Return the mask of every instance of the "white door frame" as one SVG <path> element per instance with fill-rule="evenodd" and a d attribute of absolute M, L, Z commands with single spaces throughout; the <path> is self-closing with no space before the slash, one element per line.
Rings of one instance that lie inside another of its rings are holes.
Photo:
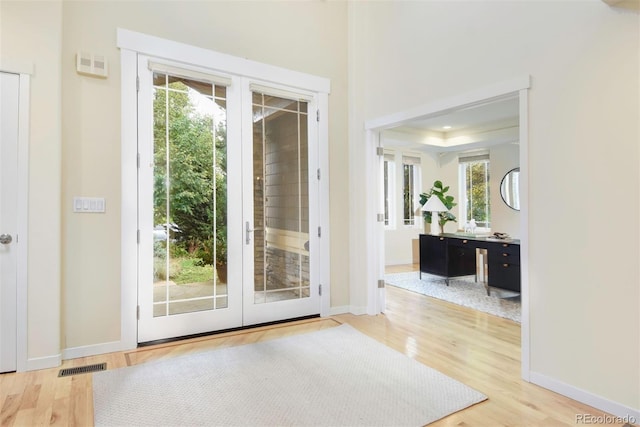
<path fill-rule="evenodd" d="M 319 223 L 322 229 L 322 237 L 319 244 L 319 278 L 323 290 L 320 303 L 320 316 L 328 316 L 330 307 L 330 275 L 329 252 L 330 245 L 329 210 L 329 193 L 328 126 L 327 113 L 330 83 L 327 79 L 197 47 L 124 29 L 117 28 L 117 46 L 121 51 L 121 256 L 121 337 L 117 349 L 131 349 L 137 347 L 137 229 L 137 192 L 131 183 L 137 182 L 137 55 L 142 54 L 179 62 L 246 77 L 269 81 L 275 84 L 284 83 L 290 87 L 313 91 L 318 94 L 318 105 L 322 119 L 319 125 L 319 163 L 323 178 L 320 182 L 320 202 Z"/>
<path fill-rule="evenodd" d="M 19 75 L 18 147 L 17 216 L 16 254 L 17 260 L 17 285 L 16 308 L 17 325 L 16 358 L 17 372 L 27 371 L 28 354 L 27 337 L 28 330 L 27 326 L 28 288 L 28 217 L 29 141 L 30 119 L 30 78 L 33 73 L 33 64 L 0 62 L 0 71 Z"/>
<path fill-rule="evenodd" d="M 440 100 L 411 109 L 365 121 L 366 141 L 364 147 L 366 151 L 363 155 L 366 160 L 365 171 L 368 182 L 377 183 L 381 173 L 379 158 L 373 154 L 378 146 L 381 131 L 401 125 L 418 118 L 425 118 L 438 115 L 464 107 L 467 107 L 511 95 L 519 95 L 520 181 L 521 206 L 520 215 L 521 269 L 521 302 L 522 306 L 521 321 L 521 377 L 529 382 L 530 370 L 529 289 L 529 272 L 528 259 L 529 253 L 528 222 L 528 185 L 529 179 L 528 156 L 528 92 L 531 76 L 527 75 L 511 80 L 502 82 L 460 95 Z M 384 258 L 384 228 L 376 225 L 375 217 L 369 215 L 364 218 L 368 239 L 364 258 L 366 272 L 380 271 Z M 367 305 L 367 312 L 372 315 L 382 312 L 386 293 L 378 290 L 378 279 L 382 277 L 369 274 L 366 279 L 368 300 Z M 375 188 L 367 188 L 368 194 L 378 195 L 367 199 L 366 211 L 379 212 L 380 186 L 375 184 Z"/>

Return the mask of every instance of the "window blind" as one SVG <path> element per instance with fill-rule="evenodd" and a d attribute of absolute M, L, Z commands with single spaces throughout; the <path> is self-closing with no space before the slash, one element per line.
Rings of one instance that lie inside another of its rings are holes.
<path fill-rule="evenodd" d="M 301 93 L 296 92 L 278 88 L 253 83 L 249 85 L 252 92 L 257 92 L 262 94 L 269 95 L 292 100 L 299 101 L 304 101 L 308 102 L 312 100 L 313 96 L 309 94 Z"/>
<path fill-rule="evenodd" d="M 226 87 L 231 85 L 232 81 L 230 77 L 215 74 L 177 67 L 167 64 L 149 61 L 149 69 L 155 72 L 167 74 L 173 76 L 190 79 L 203 82 L 211 83 L 218 86 L 224 86 Z"/>
<path fill-rule="evenodd" d="M 421 159 L 418 157 L 407 156 L 403 156 L 402 159 L 403 160 L 403 164 L 414 165 L 420 165 L 421 163 Z"/>
<path fill-rule="evenodd" d="M 489 161 L 489 153 L 471 153 L 467 154 L 461 154 L 459 157 L 459 163 L 467 163 L 483 161 Z"/>

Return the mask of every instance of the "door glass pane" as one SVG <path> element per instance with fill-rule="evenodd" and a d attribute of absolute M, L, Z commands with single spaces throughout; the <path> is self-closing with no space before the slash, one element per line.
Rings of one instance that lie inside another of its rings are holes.
<path fill-rule="evenodd" d="M 309 235 L 307 102 L 287 99 L 253 92 L 253 131 L 254 243 L 254 303 L 260 303 L 309 297 Z"/>
<path fill-rule="evenodd" d="M 226 252 L 227 234 L 226 146 L 226 88 L 207 83 L 159 73 L 154 73 L 154 289 L 153 295 L 154 317 L 217 309 L 227 307 Z"/>

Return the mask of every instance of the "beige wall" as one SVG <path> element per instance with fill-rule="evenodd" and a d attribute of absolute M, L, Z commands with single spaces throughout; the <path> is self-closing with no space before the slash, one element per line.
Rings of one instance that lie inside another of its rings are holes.
<path fill-rule="evenodd" d="M 638 383 L 640 376 L 640 333 L 638 272 L 639 246 L 638 147 L 639 13 L 614 9 L 599 0 L 575 2 L 354 2 L 350 7 L 350 111 L 359 112 L 350 118 L 353 173 L 362 172 L 363 121 L 468 92 L 478 88 L 529 74 L 533 77 L 529 103 L 529 203 L 530 363 L 533 376 L 637 410 L 640 406 Z M 360 229 L 352 232 L 363 240 L 352 240 L 352 254 L 366 249 L 366 233 Z M 604 211 L 589 208 L 594 200 L 604 200 L 611 205 L 608 222 L 602 223 Z M 364 176 L 352 175 L 352 188 L 366 185 Z M 353 205 L 363 204 L 363 198 L 354 193 Z M 355 265 L 352 278 L 364 275 Z"/>
<path fill-rule="evenodd" d="M 60 354 L 60 282 L 60 262 L 61 258 L 60 237 L 61 121 L 61 84 L 60 57 L 62 33 L 62 4 L 58 1 L 36 2 L 23 2 L 1 1 L 0 6 L 0 57 L 2 61 L 33 65 L 34 72 L 31 77 L 29 169 L 29 217 L 28 222 L 29 240 L 28 263 L 28 342 L 27 357 L 32 361 L 30 366 L 39 366 L 56 361 Z"/>
<path fill-rule="evenodd" d="M 519 167 L 519 144 L 510 143 L 491 147 L 490 154 L 490 192 L 491 214 L 491 224 L 492 232 L 504 232 L 515 238 L 520 238 L 520 215 L 519 211 L 514 210 L 507 206 L 503 200 L 500 193 L 500 185 L 505 174 L 514 168 Z"/>

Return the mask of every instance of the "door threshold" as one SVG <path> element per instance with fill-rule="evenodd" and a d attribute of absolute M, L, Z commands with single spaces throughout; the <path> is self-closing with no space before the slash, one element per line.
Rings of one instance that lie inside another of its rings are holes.
<path fill-rule="evenodd" d="M 269 326 L 317 318 L 321 318 L 319 314 L 305 316 L 275 321 L 274 321 L 251 325 L 206 332 L 181 336 L 138 343 L 137 348 L 145 347 L 154 345 L 170 343 L 179 341 L 216 335 L 237 331 L 253 329 L 261 327 Z"/>

